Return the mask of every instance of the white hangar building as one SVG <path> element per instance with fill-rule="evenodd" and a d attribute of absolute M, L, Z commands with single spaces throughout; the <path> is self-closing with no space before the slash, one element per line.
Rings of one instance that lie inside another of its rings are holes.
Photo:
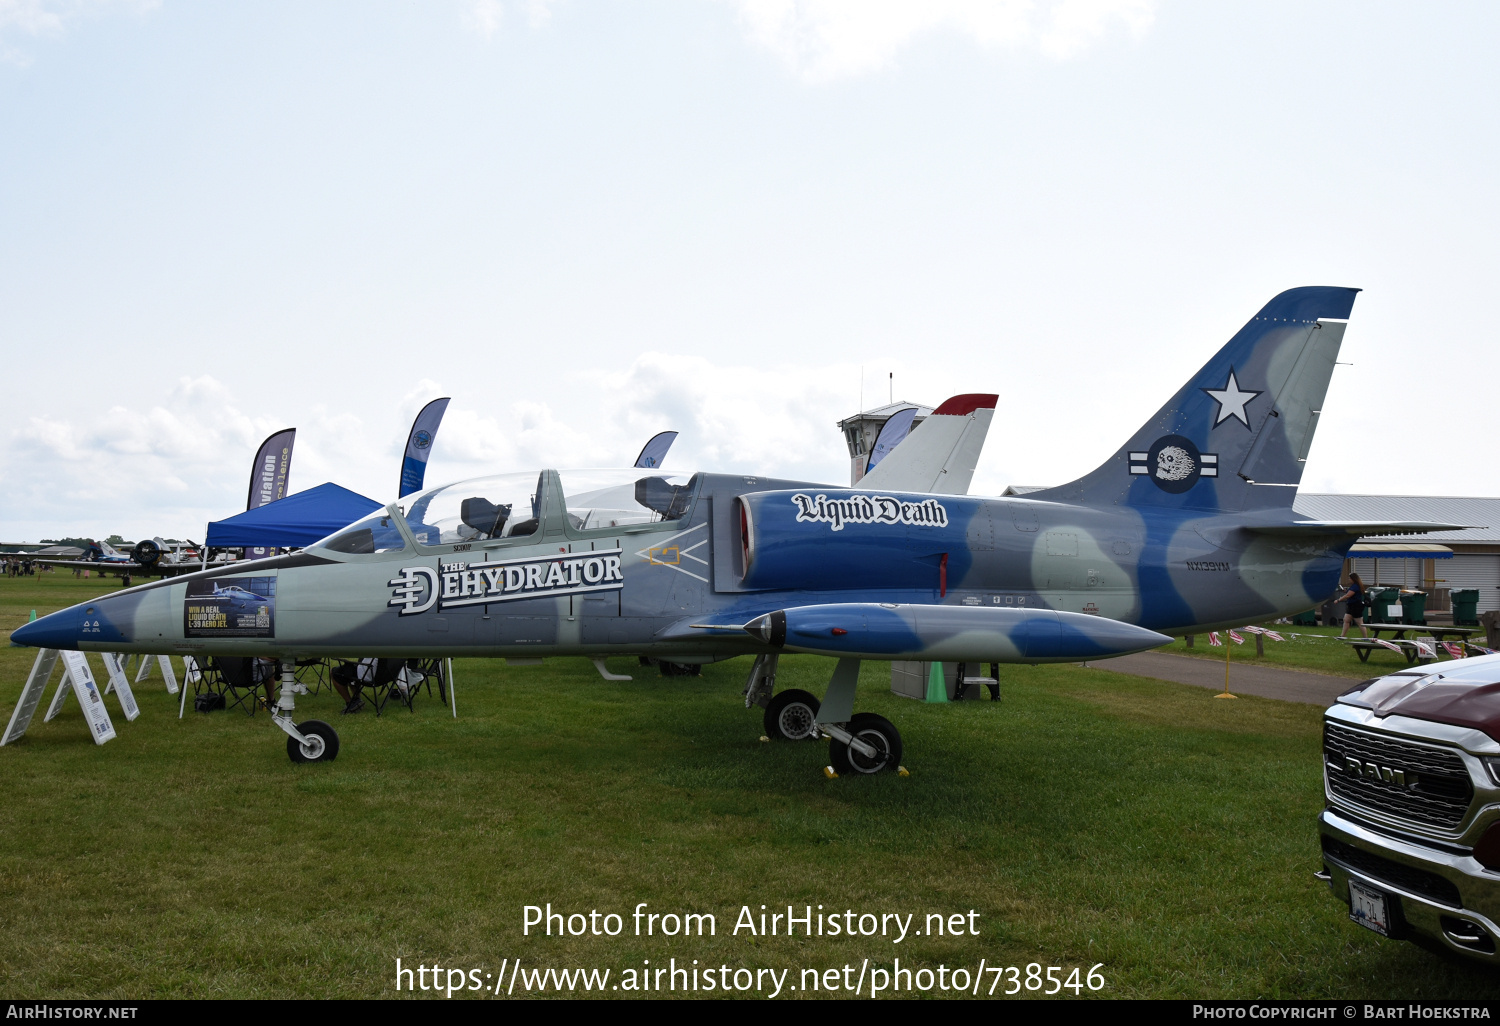
<path fill-rule="evenodd" d="M 1299 493 L 1294 505 L 1295 512 L 1313 519 L 1385 520 L 1392 521 L 1415 520 L 1471 525 L 1468 530 L 1363 539 L 1352 548 L 1346 570 L 1358 572 L 1366 584 L 1413 588 L 1429 591 L 1428 610 L 1441 611 L 1449 608 L 1448 593 L 1459 589 L 1478 589 L 1478 612 L 1500 609 L 1500 498 L 1358 495 Z"/>

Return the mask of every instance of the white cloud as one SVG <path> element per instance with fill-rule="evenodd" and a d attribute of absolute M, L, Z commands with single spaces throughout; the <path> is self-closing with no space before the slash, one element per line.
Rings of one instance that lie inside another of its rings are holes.
<path fill-rule="evenodd" d="M 15 541 L 67 535 L 158 534 L 199 537 L 205 523 L 241 510 L 255 447 L 275 429 L 298 427 L 291 478 L 294 491 L 332 480 L 382 501 L 394 498 L 407 428 L 422 404 L 445 393 L 455 395 L 433 449 L 428 484 L 514 470 L 630 465 L 647 439 L 664 428 L 682 432 L 666 463 L 668 470 L 724 470 L 838 483 L 847 479 L 847 455 L 835 422 L 854 410 L 858 377 L 855 365 L 787 367 L 720 366 L 705 358 L 649 352 L 625 368 L 577 376 L 563 393 L 475 407 L 488 393 L 447 392 L 438 381 L 420 380 L 390 409 L 317 406 L 271 412 L 259 398 L 240 396 L 212 377 L 182 378 L 156 403 L 115 406 L 98 413 L 57 413 L 33 419 L 13 433 L 0 454 L 0 540 Z"/>
<path fill-rule="evenodd" d="M 468 6 L 466 22 L 474 30 L 487 39 L 492 38 L 502 27 L 504 20 L 504 6 L 500 0 L 473 0 Z"/>
<path fill-rule="evenodd" d="M 487 39 L 493 38 L 504 27 L 507 7 L 511 7 L 524 15 L 529 26 L 534 29 L 543 27 L 550 18 L 552 5 L 556 0 L 514 0 L 509 5 L 502 0 L 468 0 L 465 21 L 469 27 Z"/>
<path fill-rule="evenodd" d="M 843 444 L 834 422 L 853 411 L 858 370 L 852 366 L 762 368 L 718 365 L 703 357 L 647 352 L 623 370 L 588 375 L 558 401 L 527 399 L 493 411 L 474 410 L 458 396 L 450 407 L 434 450 L 430 480 L 533 467 L 630 466 L 645 441 L 658 431 L 672 429 L 682 432 L 667 461 L 667 468 L 739 471 L 836 481 L 847 474 Z"/>
<path fill-rule="evenodd" d="M 29 57 L 9 43 L 9 39 L 17 35 L 36 37 L 56 37 L 62 35 L 69 24 L 87 16 L 112 8 L 124 8 L 132 13 L 142 14 L 160 7 L 160 0 L 0 0 L 0 61 L 21 65 L 29 64 Z"/>
<path fill-rule="evenodd" d="M 1075 56 L 1117 27 L 1139 36 L 1154 20 L 1156 0 L 735 0 L 741 22 L 752 41 L 772 51 L 803 78 L 814 82 L 874 72 L 891 64 L 898 52 L 921 34 L 944 30 L 966 35 L 985 48 L 1030 46 L 1055 59 Z"/>
<path fill-rule="evenodd" d="M 426 484 L 435 485 L 490 474 L 546 468 L 629 467 L 652 435 L 668 428 L 681 432 L 664 465 L 667 472 L 722 471 L 841 485 L 848 480 L 848 453 L 836 421 L 855 412 L 860 393 L 858 364 L 749 366 L 718 364 L 703 356 L 645 352 L 624 368 L 576 373 L 557 391 L 496 403 L 484 388 L 448 390 L 440 382 L 422 378 L 396 403 L 271 409 L 263 396 L 240 396 L 212 377 L 182 378 L 155 403 L 33 418 L 0 446 L 0 541 L 34 541 L 47 536 L 161 535 L 200 538 L 205 524 L 241 511 L 255 449 L 269 433 L 294 425 L 298 430 L 290 479 L 294 492 L 331 480 L 382 502 L 396 498 L 403 446 L 412 420 L 425 403 L 444 394 L 454 396 L 432 450 Z M 982 465 L 972 490 L 993 495 L 1012 479 Z M 885 401 L 882 391 L 864 393 L 867 402 Z"/>

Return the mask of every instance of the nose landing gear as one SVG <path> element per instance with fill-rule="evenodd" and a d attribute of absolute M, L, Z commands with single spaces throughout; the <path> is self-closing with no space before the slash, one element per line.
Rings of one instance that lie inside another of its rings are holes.
<path fill-rule="evenodd" d="M 287 751 L 291 761 L 301 763 L 333 761 L 339 750 L 339 736 L 330 725 L 323 721 L 311 720 L 295 725 L 290 714 L 295 708 L 294 694 L 299 690 L 307 692 L 295 679 L 295 662 L 284 661 L 280 663 L 281 681 L 279 700 L 272 712 L 272 721 L 288 735 Z"/>
<path fill-rule="evenodd" d="M 296 725 L 296 729 L 303 735 L 303 741 L 294 736 L 288 736 L 287 746 L 288 754 L 293 762 L 302 763 L 325 761 L 332 761 L 337 755 L 339 748 L 339 740 L 337 734 L 331 726 L 324 721 L 310 720 Z"/>

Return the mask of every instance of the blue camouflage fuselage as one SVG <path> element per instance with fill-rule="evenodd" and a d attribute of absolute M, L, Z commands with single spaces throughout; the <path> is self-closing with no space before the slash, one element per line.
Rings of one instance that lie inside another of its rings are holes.
<path fill-rule="evenodd" d="M 931 655 L 964 626 L 933 621 L 926 627 L 902 609 L 929 607 L 998 611 L 988 619 L 1009 639 L 981 656 L 1008 662 L 1111 654 L 1085 642 L 1029 657 L 1023 621 L 1000 613 L 1045 610 L 1088 615 L 1173 635 L 1303 610 L 1335 586 L 1348 539 L 1273 539 L 1236 522 L 1265 523 L 1265 514 L 1230 517 L 1166 509 L 1097 509 L 1029 499 L 891 494 L 719 475 L 698 475 L 691 503 L 680 518 L 616 531 L 579 531 L 544 512 L 535 535 L 359 555 L 318 550 L 219 568 L 110 594 L 23 627 L 22 643 L 106 651 L 280 656 L 352 656 L 638 654 L 692 662 L 768 650 L 738 627 L 772 610 L 818 607 L 820 641 L 806 640 L 807 623 L 789 634 L 787 647 L 836 653 L 845 649 L 822 629 L 855 630 L 859 654 L 886 658 Z M 187 636 L 184 606 L 211 580 L 274 578 L 274 622 L 257 632 L 253 624 L 236 636 Z M 858 614 L 851 603 L 875 607 Z"/>

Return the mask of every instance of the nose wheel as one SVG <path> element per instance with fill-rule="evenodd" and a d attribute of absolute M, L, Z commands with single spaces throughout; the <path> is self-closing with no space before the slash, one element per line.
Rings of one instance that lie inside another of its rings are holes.
<path fill-rule="evenodd" d="M 301 763 L 326 762 L 335 759 L 339 750 L 339 739 L 335 730 L 327 722 L 311 720 L 297 725 L 296 730 L 302 735 L 302 739 L 289 735 L 287 741 L 288 754 L 293 762 Z"/>
<path fill-rule="evenodd" d="M 295 708 L 295 695 L 300 689 L 305 695 L 306 691 L 295 679 L 295 663 L 285 659 L 281 664 L 281 686 L 279 698 L 272 711 L 271 722 L 288 735 L 287 748 L 289 758 L 295 763 L 329 762 L 336 758 L 339 750 L 339 739 L 335 730 L 326 722 L 315 720 L 294 724 L 291 715 Z"/>

